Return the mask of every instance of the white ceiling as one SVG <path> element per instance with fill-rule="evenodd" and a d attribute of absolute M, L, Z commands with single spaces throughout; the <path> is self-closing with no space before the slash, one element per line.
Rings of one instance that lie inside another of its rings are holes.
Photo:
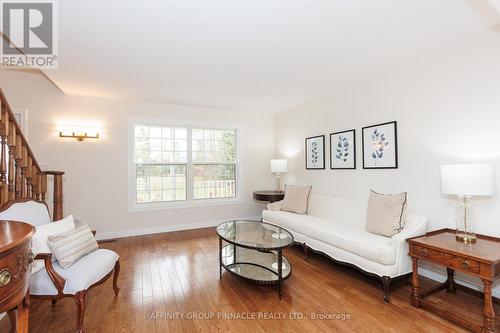
<path fill-rule="evenodd" d="M 380 72 L 385 68 L 421 57 L 483 31 L 487 31 L 500 21 L 494 6 L 499 0 L 233 0 L 142 0 L 72 0 L 59 2 L 59 69 L 45 72 L 67 94 L 126 98 L 168 103 L 211 106 L 247 110 L 279 111 L 307 101 L 350 81 Z"/>

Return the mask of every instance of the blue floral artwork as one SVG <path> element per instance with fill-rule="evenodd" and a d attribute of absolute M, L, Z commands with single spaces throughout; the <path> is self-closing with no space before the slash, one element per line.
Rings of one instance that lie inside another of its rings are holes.
<path fill-rule="evenodd" d="M 312 149 L 311 155 L 312 159 L 312 163 L 315 164 L 317 163 L 319 159 L 318 144 L 316 141 L 314 141 L 311 143 Z"/>
<path fill-rule="evenodd" d="M 349 155 L 349 141 L 347 137 L 340 135 L 338 139 L 338 141 L 336 151 L 336 159 L 340 160 L 345 163 L 346 162 Z"/>
<path fill-rule="evenodd" d="M 372 133 L 372 157 L 374 160 L 375 165 L 377 165 L 377 162 L 384 157 L 384 150 L 389 147 L 389 142 L 385 136 L 385 135 L 379 128 L 375 128 Z"/>
<path fill-rule="evenodd" d="M 355 130 L 349 130 L 347 131 L 334 133 L 330 134 L 330 157 L 331 169 L 356 169 L 355 156 Z"/>
<path fill-rule="evenodd" d="M 368 169 L 394 169 L 398 168 L 398 163 L 397 122 L 390 122 L 364 127 L 362 128 L 363 148 L 363 168 Z"/>
<path fill-rule="evenodd" d="M 324 148 L 325 150 L 324 144 L 325 138 L 323 134 L 321 136 L 306 138 L 306 169 L 324 169 Z"/>

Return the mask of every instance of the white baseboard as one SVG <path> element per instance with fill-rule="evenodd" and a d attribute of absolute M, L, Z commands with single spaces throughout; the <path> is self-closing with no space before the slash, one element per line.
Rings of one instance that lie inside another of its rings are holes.
<path fill-rule="evenodd" d="M 185 230 L 204 228 L 209 227 L 214 227 L 223 222 L 232 219 L 221 219 L 223 220 L 204 221 L 200 222 L 161 226 L 145 228 L 137 229 L 130 229 L 111 232 L 106 232 L 102 233 L 98 232 L 96 234 L 96 240 L 103 240 L 120 238 L 137 236 L 146 235 L 169 232 Z M 246 217 L 234 218 L 239 219 L 260 220 L 262 218 L 259 216 L 254 216 L 250 217 Z"/>
<path fill-rule="evenodd" d="M 436 281 L 442 282 L 446 281 L 447 277 L 444 273 L 425 267 L 419 267 L 419 275 L 421 275 Z M 476 284 L 461 279 L 459 275 L 455 274 L 454 278 L 457 283 L 475 290 L 483 291 L 482 287 Z M 500 290 L 497 288 L 492 288 L 492 295 L 495 297 L 500 298 Z"/>

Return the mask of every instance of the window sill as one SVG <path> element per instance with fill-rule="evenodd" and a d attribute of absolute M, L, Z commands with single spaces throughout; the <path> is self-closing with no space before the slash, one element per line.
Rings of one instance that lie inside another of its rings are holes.
<path fill-rule="evenodd" d="M 178 209 L 189 208 L 197 208 L 219 206 L 232 205 L 241 204 L 244 202 L 239 198 L 232 198 L 228 199 L 224 198 L 222 199 L 198 200 L 185 201 L 167 202 L 154 203 L 136 204 L 134 203 L 129 205 L 129 212 L 142 212 L 162 210 Z"/>

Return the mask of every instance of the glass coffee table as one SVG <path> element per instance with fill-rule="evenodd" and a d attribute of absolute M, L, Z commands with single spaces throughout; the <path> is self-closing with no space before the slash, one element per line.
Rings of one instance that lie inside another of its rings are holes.
<path fill-rule="evenodd" d="M 294 242 L 293 235 L 285 229 L 278 226 L 264 222 L 247 220 L 229 220 L 217 226 L 216 230 L 219 237 L 219 252 L 220 278 L 222 278 L 222 266 L 229 272 L 247 281 L 261 285 L 278 285 L 279 298 L 281 299 L 281 283 L 291 275 L 292 269 L 290 263 L 283 255 L 283 249 L 291 246 Z M 223 241 L 227 243 L 223 247 Z"/>

